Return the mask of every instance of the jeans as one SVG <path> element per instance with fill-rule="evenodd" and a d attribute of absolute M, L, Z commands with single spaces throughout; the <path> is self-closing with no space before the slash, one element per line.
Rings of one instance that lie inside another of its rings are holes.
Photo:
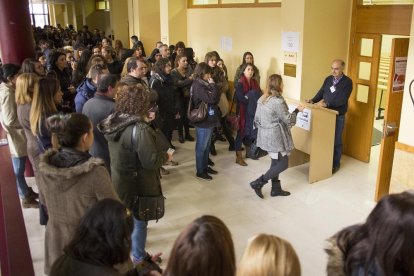
<path fill-rule="evenodd" d="M 147 222 L 145 221 L 138 220 L 134 218 L 134 227 L 133 231 L 131 235 L 131 240 L 132 244 L 131 249 L 134 261 L 139 261 L 143 259 L 144 259 L 147 254 L 145 250 L 145 247 L 147 235 Z"/>
<path fill-rule="evenodd" d="M 206 172 L 208 167 L 208 158 L 210 150 L 211 142 L 211 138 L 213 130 L 213 127 L 209 128 L 202 128 L 196 127 L 196 143 L 195 147 L 196 159 L 196 166 L 197 174 L 200 174 Z"/>
<path fill-rule="evenodd" d="M 288 168 L 288 155 L 282 156 L 279 152 L 278 159 L 271 159 L 271 165 L 269 169 L 264 175 L 263 179 L 264 181 L 273 180 L 279 180 L 279 174 Z"/>
<path fill-rule="evenodd" d="M 28 194 L 29 190 L 29 188 L 26 182 L 24 174 L 25 170 L 26 156 L 22 156 L 24 157 L 12 157 L 12 163 L 17 185 L 18 191 L 20 197 L 23 198 Z"/>
<path fill-rule="evenodd" d="M 238 131 L 236 136 L 235 143 L 235 150 L 237 151 L 241 151 L 242 145 L 243 140 L 241 136 L 240 131 Z"/>
<path fill-rule="evenodd" d="M 337 115 L 336 120 L 335 132 L 334 145 L 333 164 L 334 169 L 335 168 L 340 166 L 340 161 L 342 153 L 342 135 L 344 127 L 345 119 L 345 115 Z"/>

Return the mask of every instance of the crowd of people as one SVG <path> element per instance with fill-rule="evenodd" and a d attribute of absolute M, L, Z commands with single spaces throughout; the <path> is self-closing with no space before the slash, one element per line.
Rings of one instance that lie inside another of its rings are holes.
<path fill-rule="evenodd" d="M 283 79 L 278 73 L 267 76 L 265 89 L 260 89 L 260 75 L 251 52 L 245 53 L 235 75 L 233 92 L 230 88 L 227 69 L 216 50 L 206 53 L 204 62 L 197 63 L 194 59 L 194 51 L 180 41 L 174 47 L 158 42 L 148 57 L 143 45 L 135 35 L 131 37 L 132 49 L 125 49 L 120 41 L 113 42 L 96 28 L 93 33 L 85 26 L 79 33 L 70 28 L 36 28 L 34 34 L 38 46 L 36 57 L 27 58 L 21 65 L 5 64 L 1 66 L 0 103 L 1 123 L 7 134 L 19 194 L 23 208 L 39 208 L 40 223 L 46 225 L 45 244 L 45 274 L 50 275 L 175 275 L 301 275 L 300 260 L 290 243 L 274 235 L 260 234 L 251 239 L 237 269 L 231 232 L 219 218 L 206 215 L 199 217 L 183 230 L 175 242 L 165 272 L 160 269 L 161 252 L 151 255 L 146 251 L 147 227 L 149 219 L 143 219 L 137 204 L 141 198 L 163 199 L 161 176 L 170 173 L 163 166 L 179 164 L 174 158 L 173 132 L 177 130 L 179 143 L 195 142 L 195 175 L 202 180 L 212 180 L 217 171 L 209 155 L 216 155 L 215 144 L 217 140 L 228 141 L 228 151 L 235 151 L 236 165 L 247 166 L 246 158 L 257 159 L 256 150 L 261 150 L 270 156 L 271 162 L 269 170 L 249 184 L 258 197 L 263 198 L 262 187 L 271 179 L 271 196 L 290 196 L 289 192 L 282 189 L 279 176 L 288 166 L 288 157 L 294 147 L 290 129 L 295 123 L 297 114 L 306 108 L 301 104 L 291 113 L 283 97 Z M 383 198 L 364 224 L 347 228 L 330 238 L 328 275 L 414 275 L 413 225 L 414 197 L 410 192 Z M 321 89 L 310 102 L 339 111 L 332 172 L 339 170 L 343 122 L 353 82 L 343 74 L 345 63 L 339 59 L 332 62 L 332 75 L 326 79 Z M 39 194 L 27 185 L 24 175 L 26 163 L 32 165 Z M 150 205 L 146 211 L 159 212 L 162 207 Z M 197 120 L 188 115 L 191 110 L 199 112 Z M 195 127 L 195 137 L 191 136 L 190 127 Z M 386 215 L 393 219 L 378 219 Z"/>

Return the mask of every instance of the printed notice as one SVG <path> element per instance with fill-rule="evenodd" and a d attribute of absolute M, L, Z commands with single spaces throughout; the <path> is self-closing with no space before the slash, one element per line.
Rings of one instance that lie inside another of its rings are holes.
<path fill-rule="evenodd" d="M 292 52 L 296 53 L 299 52 L 299 39 L 300 33 L 298 32 L 282 32 L 282 50 L 288 52 Z"/>
<path fill-rule="evenodd" d="M 298 113 L 295 126 L 306 130 L 309 131 L 310 131 L 311 125 L 311 109 L 305 108 L 303 111 Z M 289 107 L 289 111 L 290 113 L 294 111 L 298 105 L 289 104 L 288 107 Z"/>
<path fill-rule="evenodd" d="M 394 92 L 404 91 L 404 86 L 406 75 L 407 61 L 407 57 L 396 57 L 395 60 L 395 72 L 393 77 L 393 81 L 392 90 Z"/>

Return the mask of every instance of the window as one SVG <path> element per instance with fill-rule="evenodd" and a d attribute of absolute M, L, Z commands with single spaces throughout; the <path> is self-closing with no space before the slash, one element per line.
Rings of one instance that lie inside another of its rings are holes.
<path fill-rule="evenodd" d="M 362 5 L 397 5 L 410 4 L 414 4 L 414 0 L 363 0 L 362 3 Z"/>
<path fill-rule="evenodd" d="M 95 8 L 96 10 L 100 10 L 109 11 L 109 0 L 96 0 L 95 3 Z"/>
<path fill-rule="evenodd" d="M 281 5 L 282 0 L 188 0 L 188 8 L 198 8 L 202 7 L 213 8 L 240 7 L 280 7 Z"/>
<path fill-rule="evenodd" d="M 45 25 L 49 25 L 49 15 L 48 6 L 46 2 L 47 1 L 42 1 L 39 3 L 33 3 L 31 0 L 29 6 L 29 11 L 31 20 L 31 24 L 36 27 L 42 27 L 42 29 Z"/>

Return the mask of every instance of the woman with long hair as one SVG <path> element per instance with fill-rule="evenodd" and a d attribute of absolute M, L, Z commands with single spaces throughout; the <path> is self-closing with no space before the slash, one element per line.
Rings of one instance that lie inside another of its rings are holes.
<path fill-rule="evenodd" d="M 118 199 L 106 167 L 102 159 L 92 157 L 88 152 L 94 140 L 93 127 L 89 119 L 84 114 L 74 113 L 69 115 L 55 115 L 47 119 L 47 124 L 50 131 L 57 138 L 55 148 L 59 148 L 59 150 L 50 149 L 42 155 L 39 167 L 39 192 L 48 213 L 49 219 L 47 223 L 45 235 L 45 273 L 50 274 L 51 267 L 55 260 L 63 254 L 64 247 L 68 245 L 76 227 L 87 210 L 98 201 L 105 198 Z"/>
<path fill-rule="evenodd" d="M 70 113 L 75 110 L 74 105 L 74 99 L 76 95 L 76 90 L 72 83 L 72 74 L 68 68 L 68 64 L 66 60 L 66 56 L 64 52 L 55 51 L 50 54 L 49 59 L 49 63 L 51 71 L 55 72 L 60 85 L 61 90 L 63 93 L 63 100 L 60 104 L 58 108 L 61 111 L 65 113 Z"/>
<path fill-rule="evenodd" d="M 242 67 L 243 68 L 246 64 L 250 64 L 253 66 L 255 73 L 254 78 L 259 85 L 260 83 L 260 76 L 258 68 L 254 65 L 254 57 L 252 53 L 250 52 L 245 52 L 243 55 L 242 61 L 241 65 L 237 68 L 234 78 L 234 84 L 236 84 L 239 80 L 243 73 Z"/>
<path fill-rule="evenodd" d="M 46 75 L 45 68 L 41 63 L 40 61 L 30 58 L 26 58 L 23 62 L 22 64 L 21 73 L 33 73 L 39 76 L 39 77 L 43 77 Z"/>
<path fill-rule="evenodd" d="M 217 171 L 213 170 L 209 165 L 209 156 L 211 143 L 211 139 L 214 127 L 220 126 L 220 113 L 217 104 L 220 98 L 220 94 L 212 78 L 212 68 L 206 63 L 203 62 L 198 64 L 194 72 L 194 80 L 191 87 L 191 103 L 188 103 L 193 107 L 198 108 L 202 102 L 206 103 L 208 106 L 208 110 L 204 119 L 198 122 L 192 123 L 196 129 L 196 144 L 195 148 L 196 162 L 196 177 L 206 180 L 212 180 L 211 174 L 217 174 Z"/>
<path fill-rule="evenodd" d="M 254 135 L 253 130 L 253 121 L 257 100 L 261 93 L 259 84 L 254 77 L 255 73 L 254 68 L 252 64 L 246 63 L 242 68 L 242 74 L 235 86 L 235 99 L 237 103 L 237 107 L 236 112 L 239 116 L 239 127 L 235 141 L 236 163 L 242 166 L 247 166 L 247 164 L 244 160 L 242 154 L 242 144 L 246 143 L 246 156 L 247 158 L 248 147 Z"/>
<path fill-rule="evenodd" d="M 175 128 L 175 120 L 180 120 L 180 103 L 177 96 L 177 90 L 174 84 L 173 80 L 171 76 L 171 72 L 172 68 L 171 63 L 168 58 L 163 58 L 156 62 L 153 68 L 154 73 L 151 77 L 150 82 L 150 88 L 154 89 L 158 94 L 158 99 L 157 103 L 159 107 L 159 111 L 160 115 L 163 120 L 163 124 L 161 128 L 162 131 L 170 143 L 172 148 L 176 148 L 172 144 L 172 135 Z"/>
<path fill-rule="evenodd" d="M 278 276 L 301 276 L 301 271 L 299 259 L 292 245 L 287 241 L 273 235 L 261 234 L 249 241 L 247 248 L 245 250 L 237 270 L 237 276 L 265 275 Z"/>
<path fill-rule="evenodd" d="M 6 133 L 14 172 L 19 195 L 21 199 L 23 208 L 38 208 L 38 203 L 35 198 L 38 198 L 38 194 L 33 191 L 32 188 L 27 185 L 24 174 L 27 155 L 27 141 L 25 135 L 24 130 L 18 120 L 17 114 L 16 95 L 16 83 L 20 66 L 13 64 L 5 64 L 2 66 L 4 79 L 0 84 L 0 122 Z"/>
<path fill-rule="evenodd" d="M 177 88 L 178 92 L 181 110 L 180 111 L 180 117 L 178 126 L 179 140 L 180 143 L 184 143 L 185 140 L 190 141 L 194 141 L 194 139 L 191 135 L 189 131 L 189 121 L 186 115 L 190 96 L 190 91 L 191 85 L 193 81 L 193 72 L 187 61 L 187 57 L 182 54 L 178 54 L 176 58 L 175 63 L 175 68 L 171 71 L 171 75 Z M 185 131 L 185 136 L 183 135 Z"/>
<path fill-rule="evenodd" d="M 270 179 L 272 181 L 271 196 L 287 196 L 291 194 L 287 191 L 282 190 L 279 178 L 280 173 L 287 169 L 288 165 L 288 157 L 290 153 L 294 148 L 293 142 L 290 129 L 296 122 L 296 117 L 298 112 L 302 111 L 304 107 L 300 105 L 290 114 L 287 105 L 282 95 L 284 86 L 281 76 L 276 73 L 268 77 L 265 93 L 260 98 L 257 104 L 256 114 L 254 118 L 255 125 L 258 129 L 256 145 L 267 152 L 271 158 L 271 164 L 268 171 L 250 184 L 252 188 L 259 197 L 263 199 L 262 188 Z"/>
<path fill-rule="evenodd" d="M 414 194 L 411 192 L 403 192 L 403 193 L 384 196 L 377 204 L 369 215 L 364 223 L 350 226 L 340 231 L 328 240 L 328 244 L 325 250 L 328 255 L 327 276 L 364 275 L 379 275 L 383 276 L 408 275 L 414 275 Z"/>
<path fill-rule="evenodd" d="M 43 78 L 38 81 L 38 88 L 39 93 L 34 94 L 34 95 L 30 112 L 30 124 L 31 130 L 33 134 L 37 138 L 40 151 L 43 152 L 52 147 L 51 135 L 49 131 L 46 126 L 46 119 L 50 116 L 58 113 L 58 107 L 62 100 L 62 96 L 63 94 L 60 88 L 59 81 L 53 78 L 47 77 L 48 78 Z"/>
<path fill-rule="evenodd" d="M 64 250 L 64 254 L 54 262 L 50 276 L 77 275 L 109 275 L 113 276 L 128 275 L 138 275 L 136 269 L 132 269 L 125 274 L 122 274 L 114 268 L 114 266 L 130 262 L 129 256 L 131 247 L 131 235 L 133 228 L 133 220 L 131 212 L 120 202 L 116 200 L 107 198 L 97 202 L 84 216 L 77 227 L 71 240 Z"/>
<path fill-rule="evenodd" d="M 177 238 L 171 251 L 167 267 L 163 276 L 174 276 L 189 275 L 208 276 L 212 275 L 217 276 L 226 276 L 235 275 L 236 268 L 235 265 L 235 253 L 231 233 L 222 220 L 214 216 L 204 215 L 196 219 L 185 228 Z"/>
<path fill-rule="evenodd" d="M 157 147 L 155 130 L 150 126 L 150 122 L 154 119 L 155 114 L 150 107 L 150 96 L 146 87 L 140 84 L 134 85 L 124 85 L 120 87 L 120 91 L 117 96 L 115 106 L 115 113 L 111 115 L 99 124 L 98 128 L 105 136 L 108 141 L 108 145 L 111 159 L 111 176 L 117 192 L 122 201 L 128 209 L 132 210 L 137 196 L 162 196 L 162 191 L 159 170 L 163 163 L 172 160 L 172 152 L 164 153 Z M 132 244 L 132 254 L 134 263 L 140 263 L 151 259 L 156 260 L 160 254 L 154 256 L 150 256 L 145 249 L 148 222 L 134 217 L 134 229 L 131 236 Z"/>

